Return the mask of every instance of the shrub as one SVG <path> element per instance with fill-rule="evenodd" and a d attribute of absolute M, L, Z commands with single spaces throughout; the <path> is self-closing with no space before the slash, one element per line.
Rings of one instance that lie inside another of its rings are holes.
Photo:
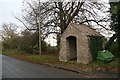
<path fill-rule="evenodd" d="M 118 56 L 119 51 L 117 42 L 115 42 L 110 46 L 109 51 L 111 51 L 115 57 L 119 57 Z"/>
<path fill-rule="evenodd" d="M 89 39 L 89 43 L 90 51 L 92 55 L 93 60 L 97 60 L 96 59 L 98 52 L 99 51 L 103 49 L 103 42 L 102 37 L 96 36 L 90 36 Z"/>

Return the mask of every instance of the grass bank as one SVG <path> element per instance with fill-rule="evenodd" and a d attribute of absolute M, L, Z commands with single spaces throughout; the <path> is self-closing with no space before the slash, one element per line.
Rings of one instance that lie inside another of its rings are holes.
<path fill-rule="evenodd" d="M 18 51 L 16 50 L 12 51 L 14 50 L 9 50 L 4 52 L 3 51 L 3 55 L 9 56 L 15 58 L 22 60 L 24 60 L 30 62 L 41 64 L 44 63 L 54 63 L 58 62 L 58 58 L 54 55 L 55 56 L 50 55 L 46 55 L 32 54 L 22 54 Z"/>
<path fill-rule="evenodd" d="M 108 71 L 117 73 L 118 71 L 118 63 L 117 61 L 119 60 L 115 59 L 115 60 L 111 62 L 106 64 L 98 62 L 99 61 L 94 61 L 88 64 L 80 64 L 73 62 L 61 62 L 58 60 L 58 56 L 54 55 L 47 55 L 49 54 L 45 55 L 33 54 L 20 54 L 19 51 L 15 50 L 14 51 L 12 50 L 8 50 L 4 52 L 3 51 L 3 55 L 4 55 L 16 58 L 22 60 L 34 63 L 41 64 L 48 64 L 60 67 L 62 67 L 78 71 L 88 72 L 86 73 L 90 72 L 95 71 L 104 71 L 104 72 Z"/>

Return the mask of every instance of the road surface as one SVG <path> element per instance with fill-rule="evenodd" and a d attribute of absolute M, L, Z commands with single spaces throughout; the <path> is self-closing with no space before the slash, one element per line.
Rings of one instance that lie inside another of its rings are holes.
<path fill-rule="evenodd" d="M 27 61 L 23 61 L 19 60 L 9 57 L 3 55 L 2 58 L 2 77 L 5 78 L 84 78 L 85 76 L 81 74 L 76 73 L 67 71 L 60 69 L 53 68 L 48 66 L 35 64 L 26 62 Z"/>
<path fill-rule="evenodd" d="M 2 55 L 0 53 L 0 80 L 2 79 Z"/>

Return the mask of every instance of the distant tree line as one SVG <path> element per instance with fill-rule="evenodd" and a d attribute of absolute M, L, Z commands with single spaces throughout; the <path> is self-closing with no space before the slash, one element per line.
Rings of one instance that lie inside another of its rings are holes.
<path fill-rule="evenodd" d="M 100 11 L 104 13 L 105 15 L 107 12 L 107 8 L 105 11 L 105 4 L 103 4 L 100 2 L 96 2 L 96 3 L 86 0 L 79 0 L 71 2 L 61 1 L 57 2 L 48 1 L 44 2 L 40 2 L 40 5 L 39 5 L 38 1 L 33 0 L 29 1 L 23 1 L 23 5 L 24 5 L 23 9 L 23 13 L 25 13 L 21 16 L 15 16 L 15 18 L 21 22 L 27 30 L 34 31 L 39 31 L 39 29 L 41 33 L 41 37 L 43 41 L 49 34 L 53 34 L 54 33 L 57 37 L 57 46 L 59 50 L 60 40 L 60 38 L 63 33 L 69 24 L 70 23 L 73 21 L 74 22 L 78 22 L 80 24 L 86 24 L 90 26 L 88 27 L 91 27 L 93 23 L 99 26 L 99 30 L 100 28 L 104 28 L 107 29 L 104 24 L 101 23 L 104 22 L 108 22 L 109 17 L 108 17 L 109 15 L 104 16 L 104 17 L 98 14 L 97 11 Z M 39 22 L 40 22 L 41 28 L 40 30 L 39 28 Z M 39 7 L 40 7 L 40 11 L 39 12 Z M 38 19 L 40 18 L 40 21 Z"/>
<path fill-rule="evenodd" d="M 2 40 L 3 52 L 6 50 L 17 50 L 22 53 L 39 53 L 39 44 L 38 46 L 39 41 L 39 37 L 38 33 L 39 34 L 38 32 L 34 32 L 27 30 L 23 30 L 22 32 L 18 33 L 17 30 L 17 26 L 15 24 L 11 23 L 7 24 L 3 24 L 2 36 Z M 42 47 L 41 47 L 44 52 L 46 51 L 47 53 L 53 48 L 54 51 L 55 49 L 55 47 L 52 47 L 49 45 L 44 41 L 40 42 L 42 43 Z"/>
<path fill-rule="evenodd" d="M 110 10 L 104 9 L 106 6 L 107 5 L 103 4 L 100 2 L 99 1 L 95 3 L 87 0 L 78 0 L 75 2 L 64 2 L 66 1 L 58 2 L 52 2 L 52 1 L 40 3 L 40 5 L 39 6 L 38 2 L 39 1 L 31 0 L 31 2 L 25 1 L 23 1 L 24 6 L 23 10 L 23 14 L 21 17 L 15 16 L 15 18 L 21 22 L 24 26 L 26 28 L 25 30 L 21 32 L 21 34 L 16 33 L 14 26 L 16 25 L 12 24 L 3 25 L 3 31 L 4 33 L 4 30 L 8 32 L 2 34 L 6 35 L 4 36 L 3 37 L 3 43 L 4 49 L 12 49 L 16 48 L 22 51 L 27 52 L 31 52 L 29 53 L 35 52 L 37 53 L 39 48 L 38 47 L 39 40 L 39 36 L 41 36 L 42 40 L 42 50 L 46 51 L 45 50 L 45 48 L 49 46 L 44 41 L 45 38 L 50 34 L 56 34 L 57 36 L 56 41 L 57 39 L 57 46 L 59 50 L 60 41 L 60 38 L 71 21 L 76 22 L 77 22 L 80 24 L 86 24 L 90 26 L 88 27 L 91 27 L 93 23 L 97 25 L 99 27 L 99 30 L 104 29 L 110 31 L 114 31 L 115 33 L 106 43 L 105 48 L 113 52 L 115 53 L 113 54 L 117 54 L 118 50 L 120 50 L 120 29 L 119 25 L 120 25 L 119 19 L 120 13 L 120 8 L 119 3 L 114 3 L 110 4 L 111 6 Z M 111 21 L 111 26 L 110 24 L 111 29 L 106 28 L 105 22 L 108 22 Z M 103 16 L 98 13 L 95 12 L 99 11 L 104 12 L 102 13 L 107 15 L 105 16 Z M 41 28 L 39 29 L 39 23 L 41 24 Z M 41 34 L 42 35 L 38 35 L 39 31 L 40 30 Z M 39 13 L 39 8 L 40 6 L 40 11 Z M 40 21 L 38 20 L 40 17 Z M 8 28 L 4 27 L 7 26 Z M 12 29 L 13 26 L 14 29 Z M 96 29 L 97 31 L 98 29 L 98 28 Z M 11 25 L 12 27 L 10 27 Z M 109 13 L 111 14 L 108 14 Z M 42 15 L 39 15 L 40 14 Z"/>

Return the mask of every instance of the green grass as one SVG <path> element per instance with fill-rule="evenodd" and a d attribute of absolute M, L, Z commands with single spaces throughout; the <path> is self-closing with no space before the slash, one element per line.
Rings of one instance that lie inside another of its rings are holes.
<path fill-rule="evenodd" d="M 0 54 L 2 54 L 2 45 L 0 43 Z"/>
<path fill-rule="evenodd" d="M 3 51 L 2 54 L 8 56 L 15 57 L 20 53 L 16 50 L 5 50 L 7 51 Z"/>
<path fill-rule="evenodd" d="M 40 63 L 38 64 L 45 63 L 54 63 L 59 61 L 57 57 L 55 56 L 50 55 L 46 55 L 32 54 L 20 54 L 20 52 L 16 50 L 12 51 L 14 50 L 8 50 L 4 52 L 3 51 L 3 55 L 9 56 L 12 57 L 23 60 L 35 63 Z"/>
<path fill-rule="evenodd" d="M 117 63 L 118 59 L 117 58 L 113 61 L 109 63 L 105 64 L 107 63 L 102 63 L 98 61 L 92 61 L 91 63 L 87 64 L 80 64 L 73 62 L 61 62 L 58 60 L 58 56 L 48 55 L 31 54 L 20 54 L 20 52 L 16 50 L 6 50 L 8 51 L 4 51 L 3 54 L 4 55 L 16 58 L 22 60 L 34 63 L 40 64 L 44 64 L 48 63 L 53 65 L 57 65 L 63 67 L 70 68 L 71 70 L 74 66 L 74 68 L 85 72 L 97 71 L 95 70 L 100 71 L 98 70 L 106 71 L 117 72 L 118 62 Z"/>
<path fill-rule="evenodd" d="M 27 58 L 26 59 L 31 62 L 40 63 L 54 63 L 58 62 L 58 61 L 57 57 L 49 55 L 30 55 L 32 56 L 27 56 Z"/>

